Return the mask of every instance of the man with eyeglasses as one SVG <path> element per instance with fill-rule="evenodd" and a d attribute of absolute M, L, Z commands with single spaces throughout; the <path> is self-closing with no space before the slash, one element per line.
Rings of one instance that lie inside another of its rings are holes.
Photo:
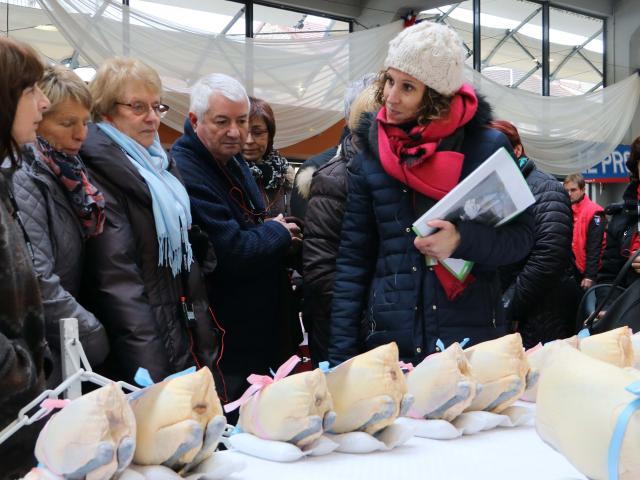
<path fill-rule="evenodd" d="M 194 221 L 205 229 L 217 257 L 217 268 L 206 272 L 206 283 L 217 321 L 225 331 L 221 368 L 225 381 L 226 392 L 221 392 L 229 401 L 237 399 L 247 386 L 246 377 L 252 373 L 268 374 L 270 368 L 275 369 L 294 352 L 292 345 L 286 345 L 285 339 L 289 328 L 276 316 L 283 297 L 278 280 L 284 269 L 284 260 L 293 244 L 302 240 L 298 225 L 286 222 L 281 216 L 265 219 L 265 206 L 259 189 L 240 153 L 248 135 L 249 115 L 249 99 L 243 86 L 233 78 L 220 74 L 213 74 L 201 78 L 192 88 L 190 108 L 184 127 L 184 133 L 172 147 L 171 152 L 182 175 L 190 197 Z"/>

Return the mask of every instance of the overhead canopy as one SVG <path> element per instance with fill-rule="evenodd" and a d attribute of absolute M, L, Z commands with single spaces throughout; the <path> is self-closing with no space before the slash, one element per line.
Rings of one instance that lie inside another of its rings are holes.
<path fill-rule="evenodd" d="M 86 61 L 96 67 L 112 55 L 130 55 L 141 59 L 160 72 L 165 88 L 165 100 L 172 108 L 164 122 L 180 131 L 188 110 L 188 94 L 191 86 L 200 76 L 213 72 L 228 73 L 243 82 L 250 94 L 265 99 L 274 107 L 277 123 L 276 147 L 288 146 L 322 132 L 341 118 L 343 97 L 346 85 L 366 73 L 381 70 L 389 42 L 402 28 L 401 22 L 350 34 L 319 39 L 265 40 L 207 34 L 157 18 L 124 6 L 118 1 L 76 0 L 72 1 L 38 0 L 40 6 L 67 41 Z M 469 79 L 493 104 L 497 117 L 512 121 L 519 127 L 528 153 L 545 171 L 562 175 L 583 170 L 599 162 L 616 147 L 626 133 L 640 98 L 640 79 L 635 75 L 615 85 L 586 95 L 560 98 L 542 96 L 502 86 L 469 69 Z"/>
<path fill-rule="evenodd" d="M 494 118 L 510 121 L 517 126 L 526 152 L 542 170 L 558 175 L 565 175 L 584 171 L 601 161 L 618 146 L 627 132 L 638 106 L 640 95 L 640 78 L 636 73 L 620 82 L 600 90 L 579 96 L 565 97 L 547 97 L 499 85 L 476 71 L 467 69 L 469 79 L 476 89 L 486 96 L 494 108 Z"/>
<path fill-rule="evenodd" d="M 343 117 L 343 98 L 345 86 L 368 72 L 375 72 L 381 69 L 388 43 L 402 28 L 401 22 L 351 35 L 343 35 L 324 39 L 282 40 L 265 40 L 209 35 L 193 31 L 123 6 L 120 2 L 109 1 L 104 4 L 90 0 L 78 0 L 71 2 L 44 0 L 38 2 L 68 42 L 92 65 L 98 66 L 107 58 L 116 54 L 137 57 L 156 69 L 162 78 L 166 93 L 164 99 L 172 107 L 164 122 L 181 131 L 189 106 L 188 94 L 191 85 L 203 75 L 214 72 L 229 74 L 242 82 L 250 94 L 269 101 L 276 114 L 278 130 L 276 146 L 291 145 L 323 131 L 338 122 Z"/>

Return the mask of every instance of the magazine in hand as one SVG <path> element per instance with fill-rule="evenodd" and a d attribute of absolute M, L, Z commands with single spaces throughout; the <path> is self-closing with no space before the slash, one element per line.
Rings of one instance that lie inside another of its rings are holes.
<path fill-rule="evenodd" d="M 413 229 L 417 236 L 427 236 L 436 232 L 434 228 L 427 226 L 428 221 L 439 219 L 456 223 L 460 221 L 472 221 L 496 227 L 509 221 L 533 204 L 535 200 L 524 178 L 512 157 L 504 148 L 500 148 L 457 185 L 413 224 Z M 465 260 L 449 258 L 441 261 L 442 265 L 461 281 L 465 279 L 471 270 L 473 262 Z M 436 260 L 427 259 L 428 263 Z"/>

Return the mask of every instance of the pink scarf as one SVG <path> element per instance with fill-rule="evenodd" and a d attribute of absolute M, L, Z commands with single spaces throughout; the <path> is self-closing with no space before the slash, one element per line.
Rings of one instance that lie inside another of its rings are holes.
<path fill-rule="evenodd" d="M 381 108 L 376 119 L 378 123 L 378 142 L 381 165 L 387 174 L 413 189 L 430 198 L 440 200 L 457 184 L 460 178 L 464 157 L 462 153 L 451 151 L 437 151 L 440 142 L 471 120 L 477 111 L 478 101 L 475 92 L 471 86 L 464 84 L 452 98 L 449 111 L 446 117 L 430 121 L 428 125 L 417 125 L 408 132 L 397 126 L 386 122 L 386 107 Z M 434 270 L 449 299 L 454 300 L 474 280 L 470 274 L 462 283 L 438 262 Z"/>

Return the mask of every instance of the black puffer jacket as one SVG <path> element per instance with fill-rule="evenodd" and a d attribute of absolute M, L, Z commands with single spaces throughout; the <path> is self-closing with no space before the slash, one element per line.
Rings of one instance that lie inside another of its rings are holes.
<path fill-rule="evenodd" d="M 537 202 L 530 209 L 535 221 L 534 244 L 528 256 L 520 262 L 501 269 L 501 277 L 508 301 L 507 317 L 518 322 L 525 346 L 529 348 L 540 342 L 546 342 L 554 339 L 567 337 L 573 334 L 574 321 L 577 304 L 577 293 L 575 280 L 569 278 L 572 262 L 572 238 L 573 218 L 569 197 L 560 183 L 552 176 L 538 170 L 532 160 L 523 158 L 520 168 Z"/>
<path fill-rule="evenodd" d="M 304 296 L 303 313 L 305 324 L 309 330 L 309 344 L 312 362 L 316 365 L 321 361 L 327 360 L 327 353 L 334 280 L 342 223 L 347 195 L 347 175 L 346 168 L 348 161 L 355 155 L 356 150 L 352 142 L 352 136 L 348 135 L 342 142 L 337 155 L 314 173 L 310 189 L 310 193 L 305 220 L 305 238 L 302 251 Z"/>
<path fill-rule="evenodd" d="M 194 365 L 213 367 L 218 345 L 199 268 L 195 261 L 184 281 L 188 281 L 196 317 L 195 325 L 189 328 L 179 306 L 179 298 L 184 294 L 182 275 L 173 276 L 169 267 L 158 267 L 159 251 L 151 195 L 146 183 L 119 147 L 94 125 L 90 125 L 88 137 L 81 150 L 81 155 L 95 184 L 104 194 L 106 205 L 106 220 L 103 234 L 87 241 L 86 265 L 87 271 L 87 305 L 101 320 L 107 331 L 112 349 L 106 363 L 114 370 L 107 372 L 123 380 L 131 381 L 138 367 L 146 367 L 155 381 Z M 177 176 L 177 171 L 172 161 L 168 171 Z"/>
<path fill-rule="evenodd" d="M 638 231 L 638 204 L 637 193 L 639 182 L 635 180 L 628 185 L 623 194 L 623 204 L 607 207 L 607 211 L 611 211 L 613 214 L 607 226 L 606 237 L 606 245 L 602 260 L 602 265 L 597 278 L 597 283 L 611 283 L 629 257 L 632 238 Z M 623 283 L 622 287 L 628 287 L 632 282 L 640 277 L 634 270 L 630 269 Z"/>

